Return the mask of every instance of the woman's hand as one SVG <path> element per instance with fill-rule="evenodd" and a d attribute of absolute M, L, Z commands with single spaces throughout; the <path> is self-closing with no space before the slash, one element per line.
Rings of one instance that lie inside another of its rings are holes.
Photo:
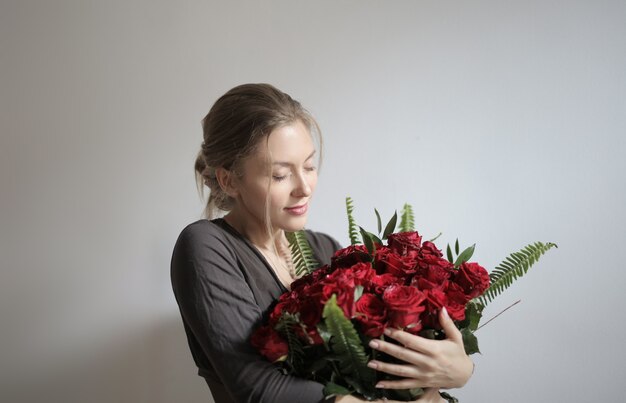
<path fill-rule="evenodd" d="M 378 382 L 377 387 L 391 389 L 409 389 L 418 387 L 427 388 L 455 388 L 462 387 L 469 379 L 473 370 L 473 364 L 470 358 L 466 355 L 461 334 L 448 315 L 444 307 L 440 312 L 439 319 L 440 323 L 447 336 L 445 340 L 431 340 L 399 330 L 387 329 L 385 335 L 394 339 L 401 343 L 404 347 L 377 339 L 370 342 L 370 347 L 395 357 L 408 364 L 393 364 L 376 361 L 370 361 L 369 366 L 379 371 L 405 378 L 398 380 L 386 380 Z"/>

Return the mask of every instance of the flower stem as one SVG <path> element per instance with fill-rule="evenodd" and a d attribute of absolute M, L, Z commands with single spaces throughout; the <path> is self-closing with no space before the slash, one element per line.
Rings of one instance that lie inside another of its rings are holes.
<path fill-rule="evenodd" d="M 520 302 L 522 301 L 520 299 L 509 306 L 507 307 L 496 315 L 480 326 L 476 329 L 476 331 L 480 330 L 483 327 L 506 311 L 514 306 Z"/>

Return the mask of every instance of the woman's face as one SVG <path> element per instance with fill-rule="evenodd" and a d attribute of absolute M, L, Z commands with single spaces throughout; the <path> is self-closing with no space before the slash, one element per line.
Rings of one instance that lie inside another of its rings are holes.
<path fill-rule="evenodd" d="M 239 184 L 238 188 L 239 194 L 237 207 L 244 210 L 246 216 L 264 225 L 265 219 L 265 203 L 268 199 L 270 220 L 273 228 L 288 231 L 294 231 L 302 229 L 306 222 L 309 203 L 315 189 L 317 181 L 316 152 L 309 130 L 301 121 L 278 128 L 269 134 L 266 148 L 264 140 L 260 145 L 256 153 L 245 159 L 243 166 L 243 176 L 238 180 Z"/>

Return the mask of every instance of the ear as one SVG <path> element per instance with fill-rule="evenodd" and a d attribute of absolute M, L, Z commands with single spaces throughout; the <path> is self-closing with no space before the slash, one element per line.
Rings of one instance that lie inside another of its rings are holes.
<path fill-rule="evenodd" d="M 232 171 L 226 169 L 222 167 L 217 167 L 215 171 L 216 178 L 221 188 L 225 193 L 231 197 L 236 198 L 239 193 L 237 185 L 238 184 L 236 174 Z"/>

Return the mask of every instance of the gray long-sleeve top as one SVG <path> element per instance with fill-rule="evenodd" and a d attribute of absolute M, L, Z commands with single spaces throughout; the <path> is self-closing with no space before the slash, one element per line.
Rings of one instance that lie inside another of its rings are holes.
<path fill-rule="evenodd" d="M 322 384 L 282 374 L 251 347 L 249 339 L 253 330 L 259 326 L 272 304 L 286 290 L 261 253 L 223 219 L 210 220 L 200 220 L 187 226 L 181 233 L 175 245 L 171 265 L 171 277 L 174 293 L 179 306 L 190 349 L 200 375 L 206 379 L 216 403 L 277 403 L 286 402 L 312 403 L 323 401 Z M 306 234 L 318 263 L 327 264 L 333 254 L 340 246 L 337 241 L 325 234 L 307 230 Z"/>

